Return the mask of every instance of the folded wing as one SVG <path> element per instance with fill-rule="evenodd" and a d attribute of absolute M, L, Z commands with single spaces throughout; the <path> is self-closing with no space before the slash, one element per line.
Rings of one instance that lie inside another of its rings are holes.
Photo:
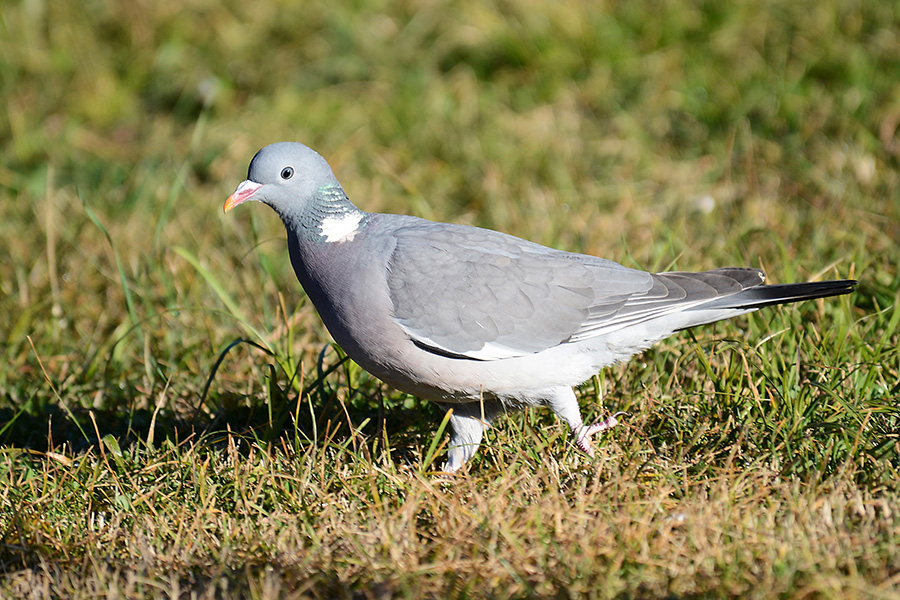
<path fill-rule="evenodd" d="M 657 275 L 631 269 L 605 259 L 558 251 L 494 231 L 469 227 L 425 222 L 396 230 L 397 243 L 388 265 L 388 283 L 396 321 L 418 346 L 441 355 L 478 360 L 495 360 L 532 354 L 562 344 L 585 340 L 628 326 L 707 303 L 763 283 L 764 275 L 756 269 L 722 269 L 700 273 L 670 273 Z"/>

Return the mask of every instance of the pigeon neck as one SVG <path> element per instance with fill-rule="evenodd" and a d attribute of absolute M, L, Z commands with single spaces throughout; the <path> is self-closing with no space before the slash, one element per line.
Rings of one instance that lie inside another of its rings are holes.
<path fill-rule="evenodd" d="M 309 241 L 334 243 L 338 242 L 351 241 L 363 224 L 365 213 L 352 204 L 339 184 L 331 183 L 317 189 L 312 200 L 297 220 L 304 237 Z"/>

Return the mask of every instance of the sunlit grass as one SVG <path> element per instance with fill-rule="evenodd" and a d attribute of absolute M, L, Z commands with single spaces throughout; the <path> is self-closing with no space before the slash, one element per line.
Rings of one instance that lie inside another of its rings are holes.
<path fill-rule="evenodd" d="M 0 316 L 5 364 L 0 373 L 0 594 L 26 597 L 527 597 L 890 597 L 900 583 L 898 459 L 900 198 L 897 93 L 900 19 L 891 3 L 537 2 L 117 3 L 20 0 L 0 6 L 0 142 Z M 464 476 L 436 476 L 446 442 L 439 409 L 379 384 L 335 348 L 290 271 L 281 223 L 259 205 L 223 216 L 220 209 L 259 147 L 277 140 L 299 140 L 321 151 L 359 207 L 495 228 L 556 247 L 587 252 L 653 271 L 743 265 L 764 267 L 772 282 L 849 277 L 861 280 L 856 294 L 765 311 L 673 337 L 630 362 L 609 368 L 580 390 L 584 411 L 594 417 L 622 409 L 631 415 L 602 439 L 596 462 L 577 453 L 561 424 L 544 410 L 501 418 Z"/>

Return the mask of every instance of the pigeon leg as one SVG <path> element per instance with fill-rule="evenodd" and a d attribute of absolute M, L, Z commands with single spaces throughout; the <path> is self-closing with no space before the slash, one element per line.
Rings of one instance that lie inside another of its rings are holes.
<path fill-rule="evenodd" d="M 618 424 L 617 417 L 627 413 L 619 412 L 614 414 L 599 422 L 586 426 L 583 421 L 574 391 L 570 388 L 558 388 L 553 390 L 546 403 L 556 415 L 567 423 L 576 439 L 576 446 L 589 456 L 593 457 L 595 452 L 591 442 L 592 435 L 611 428 Z"/>
<path fill-rule="evenodd" d="M 457 404 L 439 404 L 444 408 L 453 410 L 450 420 L 452 434 L 448 452 L 448 459 L 442 469 L 447 472 L 453 472 L 458 470 L 474 456 L 480 444 L 485 430 L 490 427 L 493 420 L 501 409 L 500 403 L 496 400 L 486 401 L 480 402 Z"/>
<path fill-rule="evenodd" d="M 588 426 L 583 426 L 577 435 L 576 442 L 579 448 L 589 456 L 593 457 L 595 453 L 591 441 L 591 437 L 595 434 L 613 427 L 619 423 L 617 417 L 628 414 L 622 410 L 610 416 L 603 420 Z"/>

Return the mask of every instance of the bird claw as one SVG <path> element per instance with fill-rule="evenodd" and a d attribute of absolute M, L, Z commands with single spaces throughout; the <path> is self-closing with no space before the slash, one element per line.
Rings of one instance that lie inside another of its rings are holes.
<path fill-rule="evenodd" d="M 619 411 L 603 420 L 588 426 L 583 426 L 577 436 L 576 443 L 579 449 L 591 457 L 595 456 L 595 452 L 591 442 L 591 437 L 595 434 L 613 427 L 619 423 L 617 417 L 624 415 L 628 417 L 628 413 L 624 411 Z"/>

